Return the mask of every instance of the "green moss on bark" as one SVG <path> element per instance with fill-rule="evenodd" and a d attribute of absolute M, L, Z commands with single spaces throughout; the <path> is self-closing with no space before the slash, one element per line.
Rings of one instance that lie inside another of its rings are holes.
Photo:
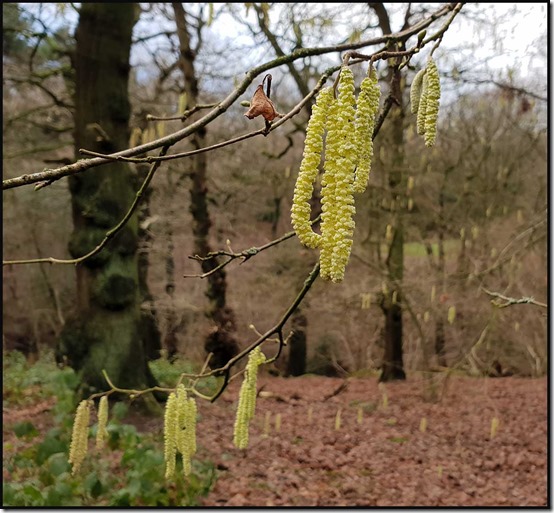
<path fill-rule="evenodd" d="M 86 229 L 82 229 L 74 231 L 71 237 L 68 248 L 70 253 L 73 258 L 78 258 L 87 254 L 100 244 L 106 235 L 105 230 L 92 227 Z M 103 266 L 108 262 L 111 254 L 111 247 L 105 246 L 102 251 L 84 261 L 83 264 L 90 268 L 95 268 Z"/>

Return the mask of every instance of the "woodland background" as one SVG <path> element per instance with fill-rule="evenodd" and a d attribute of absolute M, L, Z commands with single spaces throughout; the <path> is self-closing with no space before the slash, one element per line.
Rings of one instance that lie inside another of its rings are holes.
<path fill-rule="evenodd" d="M 437 144 L 430 150 L 415 132 L 415 117 L 409 112 L 409 83 L 425 61 L 425 50 L 403 70 L 402 146 L 388 118 L 375 141 L 373 165 L 368 190 L 358 198 L 353 251 L 343 284 L 316 281 L 288 328 L 304 334 L 307 361 L 299 366 L 289 353 L 297 346 L 303 363 L 304 339 L 288 347 L 268 371 L 274 375 L 316 374 L 337 377 L 383 378 L 386 332 L 383 302 L 397 285 L 401 299 L 403 368 L 409 380 L 424 384 L 427 400 L 440 397 L 431 387 L 453 370 L 461 376 L 542 378 L 547 373 L 547 203 L 546 4 L 500 6 L 465 4 L 434 56 L 441 74 L 442 95 Z M 198 261 L 190 258 L 199 248 L 194 209 L 201 190 L 211 225 L 204 235 L 205 248 L 239 251 L 264 245 L 291 230 L 289 213 L 309 113 L 305 109 L 277 131 L 206 153 L 204 182 L 197 183 L 193 158 L 164 162 L 151 184 L 146 205 L 140 212 L 138 258 L 146 262 L 148 293 L 142 296 L 141 312 L 147 312 L 159 334 L 159 347 L 147 356 L 156 378 L 172 376 L 179 365 L 198 370 L 206 356 L 205 343 L 221 322 L 241 350 L 272 326 L 290 305 L 315 261 L 315 254 L 292 237 L 239 265 L 238 259 L 226 266 L 225 312 L 222 322 L 206 294 L 209 279 L 183 276 L 203 273 Z M 357 4 L 183 4 L 197 91 L 190 92 L 190 80 L 183 79 L 183 41 L 178 38 L 172 4 L 141 4 L 140 18 L 133 30 L 129 92 L 131 111 L 129 136 L 150 140 L 182 128 L 183 121 L 147 121 L 146 116 L 176 116 L 185 90 L 189 106 L 218 102 L 243 78 L 246 70 L 299 48 L 352 43 L 383 34 L 384 15 L 395 32 L 410 18 L 422 17 L 437 7 L 424 4 Z M 3 4 L 3 162 L 4 180 L 74 161 L 74 33 L 79 17 L 73 4 L 7 4 Z M 68 367 L 59 371 L 52 361 L 55 352 L 60 367 L 59 341 L 70 320 L 80 314 L 74 265 L 3 265 L 3 350 L 22 350 L 28 362 L 5 352 L 5 367 L 28 376 L 36 361 L 79 390 L 79 381 Z M 3 192 L 3 261 L 45 257 L 68 258 L 73 227 L 71 193 L 65 178 L 37 191 L 32 185 Z M 273 69 L 272 100 L 279 112 L 287 112 L 307 94 L 328 67 L 341 63 L 338 51 Z M 247 120 L 238 102 L 209 125 L 202 139 L 179 142 L 171 151 L 180 152 L 213 144 L 261 127 L 261 119 Z M 402 280 L 391 285 L 390 255 L 392 226 L 396 233 L 399 208 L 402 212 Z M 14 390 L 5 400 L 15 408 L 33 403 Z M 402 194 L 391 190 L 391 169 L 401 172 Z M 383 60 L 377 67 L 386 96 L 388 70 Z M 358 85 L 368 67 L 366 63 L 354 68 Z M 263 77 L 258 77 L 241 99 L 248 100 Z M 135 176 L 145 172 L 142 165 L 130 165 Z M 43 388 L 34 399 L 49 400 Z M 403 151 L 402 169 L 397 169 L 399 151 Z"/>

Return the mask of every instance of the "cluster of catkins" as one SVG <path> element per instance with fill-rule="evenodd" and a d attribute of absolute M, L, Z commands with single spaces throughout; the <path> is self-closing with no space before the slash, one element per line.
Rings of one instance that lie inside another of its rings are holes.
<path fill-rule="evenodd" d="M 75 475 L 79 470 L 85 458 L 88 451 L 88 442 L 90 415 L 91 405 L 94 403 L 90 400 L 82 400 L 78 406 L 74 421 L 69 456 L 69 462 L 72 466 L 72 471 Z M 99 400 L 98 413 L 98 420 L 96 440 L 96 445 L 97 449 L 102 448 L 108 433 L 106 428 L 108 419 L 108 400 L 105 395 Z"/>
<path fill-rule="evenodd" d="M 414 78 L 410 91 L 411 109 L 412 113 L 417 115 L 417 133 L 424 136 L 425 145 L 429 147 L 433 146 L 436 140 L 437 124 L 441 91 L 440 86 L 439 73 L 436 64 L 432 58 L 429 58 L 426 67 L 419 71 Z"/>
<path fill-rule="evenodd" d="M 254 416 L 256 403 L 257 389 L 257 381 L 258 367 L 267 361 L 260 347 L 260 345 L 250 352 L 245 371 L 245 376 L 239 394 L 239 399 L 234 428 L 234 445 L 240 449 L 244 449 L 248 446 L 249 436 L 249 425 L 251 420 Z"/>
<path fill-rule="evenodd" d="M 164 423 L 164 452 L 166 468 L 165 476 L 167 480 L 174 475 L 177 451 L 181 453 L 183 466 L 184 475 L 187 476 L 191 473 L 191 459 L 196 451 L 196 430 L 197 408 L 196 401 L 192 398 L 187 397 L 187 393 L 184 385 L 180 384 L 177 388 L 175 392 L 170 393 L 166 403 Z"/>
<path fill-rule="evenodd" d="M 303 157 L 295 188 L 291 213 L 292 224 L 300 241 L 307 247 L 320 249 L 320 270 L 322 278 L 336 282 L 342 281 L 351 250 L 354 227 L 355 208 L 353 194 L 363 192 L 367 186 L 373 152 L 372 137 L 376 115 L 379 105 L 380 92 L 376 72 L 371 69 L 368 77 L 362 81 L 356 108 L 354 77 L 350 68 L 342 66 L 336 99 L 333 87 L 325 88 L 319 93 L 307 127 Z M 321 235 L 312 230 L 310 218 L 311 210 L 310 202 L 313 192 L 313 184 L 317 177 L 324 147 L 324 172 L 322 178 L 322 202 Z"/>

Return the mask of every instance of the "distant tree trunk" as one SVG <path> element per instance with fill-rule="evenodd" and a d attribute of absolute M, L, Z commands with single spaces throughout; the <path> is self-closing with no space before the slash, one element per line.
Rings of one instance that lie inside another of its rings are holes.
<path fill-rule="evenodd" d="M 140 296 L 142 300 L 141 309 L 141 331 L 144 335 L 144 339 L 146 356 L 148 360 L 154 360 L 160 358 L 161 342 L 161 337 L 157 321 L 157 314 L 152 295 L 148 287 L 149 253 L 149 247 L 152 239 L 149 229 L 151 188 L 147 188 L 143 195 L 138 214 L 138 236 L 139 240 L 138 263 L 138 268 L 139 272 L 138 277 Z M 135 186 L 138 188 L 146 176 L 149 170 L 149 166 L 140 164 L 136 166 L 138 179 Z"/>
<path fill-rule="evenodd" d="M 292 320 L 292 325 L 293 333 L 288 342 L 289 350 L 289 355 L 287 365 L 287 375 L 292 376 L 299 376 L 306 373 L 306 368 L 307 350 L 305 329 L 307 324 L 307 319 L 298 308 L 293 315 Z"/>
<path fill-rule="evenodd" d="M 236 325 L 234 313 L 226 303 L 226 291 L 227 287 L 226 274 L 222 269 L 208 276 L 208 285 L 206 294 L 211 304 L 207 315 L 215 324 L 205 341 L 205 351 L 213 354 L 209 364 L 213 368 L 222 366 L 231 358 L 238 353 L 238 344 L 233 335 L 236 329 Z M 209 232 L 212 225 L 207 206 L 207 153 L 202 153 L 193 157 L 193 164 L 191 192 L 191 212 L 193 220 L 194 249 L 197 254 L 204 255 L 212 251 L 209 242 Z M 181 3 L 172 3 L 174 11 L 180 45 L 181 55 L 180 63 L 185 79 L 185 90 L 190 105 L 195 105 L 198 100 L 198 82 L 194 68 L 195 54 L 190 44 L 191 40 L 187 24 L 186 15 Z M 203 127 L 192 136 L 191 141 L 195 149 L 205 146 L 206 131 Z M 217 266 L 217 262 L 213 260 L 206 260 L 201 263 L 202 272 L 209 272 Z"/>
<path fill-rule="evenodd" d="M 389 63 L 389 75 L 393 95 L 396 101 L 391 111 L 392 141 L 389 149 L 393 156 L 392 164 L 388 176 L 388 185 L 391 196 L 392 212 L 391 226 L 392 230 L 392 238 L 386 263 L 388 274 L 388 287 L 381 304 L 385 319 L 385 348 L 381 374 L 379 380 L 383 382 L 406 378 L 403 366 L 403 335 L 401 291 L 404 263 L 404 239 L 403 216 L 401 200 L 404 196 L 405 182 L 403 171 L 405 163 L 404 142 L 403 88 L 401 75 L 398 66 Z M 380 27 L 384 35 L 392 33 L 388 13 L 382 3 L 369 3 L 370 7 L 374 10 L 378 18 Z M 398 47 L 394 43 L 387 49 L 394 50 L 403 50 L 403 44 Z"/>
<path fill-rule="evenodd" d="M 164 340 L 164 347 L 167 352 L 168 359 L 172 361 L 176 358 L 178 350 L 178 342 L 177 337 L 178 325 L 174 299 L 175 285 L 175 269 L 174 254 L 173 231 L 171 224 L 174 212 L 172 208 L 170 208 L 166 225 L 165 237 L 166 239 L 165 265 L 166 283 L 165 290 L 168 297 L 168 307 L 165 315 L 166 321 L 166 332 Z M 170 175 L 168 173 L 168 190 L 172 185 L 170 179 Z"/>
<path fill-rule="evenodd" d="M 438 258 L 437 271 L 440 281 L 441 299 L 447 292 L 447 283 L 445 245 L 446 219 L 445 204 L 445 192 L 449 174 L 452 169 L 446 169 L 443 176 L 443 179 L 439 193 L 438 240 Z M 438 365 L 445 367 L 447 366 L 445 354 L 445 346 L 446 342 L 444 326 L 445 328 L 444 310 L 442 307 L 437 310 L 435 326 L 435 351 Z M 465 246 L 465 238 L 461 243 Z"/>
<path fill-rule="evenodd" d="M 435 335 L 435 352 L 437 357 L 437 361 L 439 365 L 443 367 L 447 367 L 447 363 L 445 353 L 445 340 L 444 319 L 440 318 L 436 320 Z"/>
<path fill-rule="evenodd" d="M 72 367 L 79 371 L 83 382 L 83 393 L 108 389 L 101 372 L 104 368 L 113 382 L 119 387 L 138 388 L 152 385 L 154 381 L 147 364 L 147 349 L 152 346 L 141 320 L 141 296 L 137 250 L 138 244 L 138 215 L 134 214 L 128 223 L 103 251 L 76 267 L 77 280 L 78 316 L 66 323 L 58 350 L 58 358 L 66 357 Z M 76 34 L 77 43 L 74 63 L 76 75 L 75 92 L 75 139 L 76 157 L 80 158 L 78 148 L 85 148 L 104 153 L 111 153 L 125 148 L 128 143 L 130 106 L 128 97 L 129 57 L 133 27 L 137 20 L 138 4 L 128 3 L 113 4 L 83 3 L 80 8 L 80 16 Z M 126 212 L 135 196 L 135 178 L 127 163 L 116 162 L 69 178 L 74 228 L 68 247 L 73 257 L 81 256 L 95 247 Z"/>

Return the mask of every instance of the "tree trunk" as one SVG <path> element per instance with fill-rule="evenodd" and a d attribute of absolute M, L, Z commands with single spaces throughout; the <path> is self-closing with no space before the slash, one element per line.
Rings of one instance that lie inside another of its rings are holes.
<path fill-rule="evenodd" d="M 209 364 L 213 368 L 222 367 L 230 359 L 238 353 L 238 344 L 233 335 L 236 329 L 236 324 L 233 310 L 226 305 L 226 274 L 222 269 L 208 276 L 208 285 L 206 293 L 210 303 L 207 315 L 215 324 L 205 340 L 205 351 L 213 354 Z M 202 256 L 206 255 L 212 250 L 209 243 L 209 234 L 212 223 L 209 214 L 207 204 L 207 153 L 202 153 L 193 157 L 193 163 L 191 191 L 191 205 L 190 209 L 193 219 L 194 252 Z M 174 11 L 180 45 L 181 58 L 180 63 L 185 79 L 185 91 L 191 107 L 198 103 L 198 82 L 194 68 L 195 52 L 191 47 L 191 41 L 185 12 L 181 3 L 172 3 Z M 205 146 L 206 130 L 203 128 L 194 133 L 191 139 L 192 144 L 195 150 Z M 214 259 L 202 261 L 201 266 L 204 273 L 211 271 L 218 265 Z"/>
<path fill-rule="evenodd" d="M 404 263 L 404 245 L 403 210 L 401 202 L 405 195 L 406 184 L 403 171 L 405 163 L 404 142 L 403 88 L 401 74 L 396 63 L 389 61 L 389 75 L 391 86 L 391 92 L 396 100 L 391 112 L 392 140 L 389 148 L 393 156 L 392 163 L 388 177 L 388 184 L 391 200 L 391 221 L 392 237 L 386 262 L 388 283 L 387 290 L 381 303 L 381 307 L 385 316 L 384 341 L 385 345 L 382 369 L 379 381 L 383 382 L 406 378 L 403 366 L 403 338 L 401 291 Z M 384 35 L 392 33 L 388 13 L 382 3 L 369 3 L 378 17 L 380 27 Z M 396 44 L 392 42 L 387 49 L 392 50 L 404 50 L 403 46 L 398 48 Z"/>
<path fill-rule="evenodd" d="M 307 346 L 306 341 L 306 334 L 305 330 L 307 325 L 307 320 L 298 307 L 292 317 L 292 325 L 293 333 L 288 342 L 289 350 L 289 356 L 287 364 L 287 370 L 286 374 L 289 376 L 299 376 L 306 373 Z"/>
<path fill-rule="evenodd" d="M 136 213 L 106 248 L 77 267 L 78 316 L 66 324 L 58 350 L 59 358 L 65 356 L 71 365 L 80 372 L 83 385 L 83 394 L 109 388 L 101 373 L 104 368 L 115 385 L 127 388 L 139 388 L 152 385 L 154 380 L 148 367 L 146 350 L 150 343 L 141 321 L 141 293 L 139 285 L 138 244 L 138 217 Z M 128 126 L 130 111 L 128 95 L 129 57 L 133 27 L 137 20 L 138 5 L 130 3 L 114 4 L 82 3 L 76 35 L 75 74 L 75 150 L 79 159 L 78 148 L 85 148 L 104 153 L 111 153 L 127 147 L 129 136 Z M 69 178 L 74 227 L 69 246 L 72 257 L 82 256 L 93 248 L 104 238 L 106 232 L 121 220 L 135 196 L 135 178 L 129 166 L 122 162 L 116 162 Z"/>

